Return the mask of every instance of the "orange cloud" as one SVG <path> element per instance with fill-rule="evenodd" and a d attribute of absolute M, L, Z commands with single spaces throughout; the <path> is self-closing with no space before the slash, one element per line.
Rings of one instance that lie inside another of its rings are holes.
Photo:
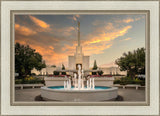
<path fill-rule="evenodd" d="M 54 47 L 53 46 L 49 46 L 50 49 L 54 50 Z"/>
<path fill-rule="evenodd" d="M 127 41 L 133 38 L 128 37 L 128 38 L 120 40 L 121 41 Z"/>
<path fill-rule="evenodd" d="M 83 49 L 83 51 L 85 55 L 100 54 L 104 53 L 104 50 L 108 49 L 113 45 L 112 40 L 124 35 L 128 32 L 128 30 L 132 28 L 132 26 L 129 26 L 129 25 L 119 29 L 119 28 L 113 26 L 116 26 L 111 23 L 104 24 L 104 25 L 100 27 L 96 27 L 94 32 L 91 33 L 85 36 L 84 38 L 88 38 L 85 40 L 83 40 L 83 35 L 82 38 L 81 42 Z M 28 37 L 28 38 L 19 39 L 19 41 L 17 38 L 15 42 L 18 42 L 22 44 L 27 44 L 28 39 L 30 41 L 29 43 L 29 45 L 43 56 L 43 58 L 46 62 L 46 64 L 50 64 L 61 65 L 62 63 L 67 64 L 68 60 L 68 55 L 74 55 L 74 54 L 76 50 L 77 41 L 75 44 L 75 41 L 70 41 L 73 43 L 67 44 L 67 43 L 62 46 L 64 47 L 55 46 L 49 43 L 46 44 L 38 42 L 34 40 L 34 41 Z M 73 27 L 71 26 L 69 27 L 65 27 L 60 29 L 56 28 L 53 28 L 53 32 L 57 34 L 57 35 L 60 34 L 60 36 L 69 37 L 73 34 L 75 34 L 75 31 L 74 33 L 72 32 L 77 30 Z M 30 17 L 34 23 L 40 27 L 42 27 L 39 29 L 43 29 L 45 30 L 51 27 L 50 26 L 50 25 L 41 20 L 37 19 L 36 17 L 30 16 Z M 24 30 L 26 31 L 25 35 L 31 34 L 36 34 L 36 32 L 28 28 L 28 30 L 27 29 L 19 29 L 23 27 L 17 24 L 16 26 L 15 24 L 15 29 L 20 30 Z M 74 16 L 75 20 L 76 21 L 79 16 L 77 15 Z M 63 43 L 61 43 L 55 42 L 58 45 Z M 58 38 L 59 41 L 61 41 L 61 37 L 60 39 Z M 35 30 L 38 32 L 39 32 L 36 28 Z M 47 41 L 43 39 L 43 43 L 45 41 Z M 28 34 L 27 33 L 27 30 L 28 32 Z M 46 40 L 49 41 L 51 40 Z"/>
<path fill-rule="evenodd" d="M 101 34 L 98 35 L 100 36 L 93 37 L 88 41 L 86 41 L 87 44 L 100 43 L 98 42 L 110 41 L 116 39 L 118 37 L 122 36 L 126 34 L 131 27 L 132 29 L 132 26 L 127 26 L 123 28 L 118 30 L 115 30 L 115 32 L 105 33 L 105 32 Z"/>
<path fill-rule="evenodd" d="M 24 40 L 19 40 L 15 39 L 15 43 L 19 43 L 25 45 L 27 45 L 27 42 Z"/>
<path fill-rule="evenodd" d="M 129 23 L 137 21 L 143 19 L 145 17 L 138 17 L 134 18 L 129 18 L 121 20 L 117 20 L 114 22 L 121 23 Z"/>
<path fill-rule="evenodd" d="M 45 59 L 46 64 L 52 64 L 50 65 L 54 64 L 57 65 L 57 66 L 62 64 L 63 62 L 66 66 L 67 64 L 67 62 L 68 54 L 64 53 L 57 53 L 55 52 L 53 47 L 51 46 L 41 46 L 34 44 L 29 44 L 30 47 L 36 50 L 36 52 L 40 53 L 43 57 L 44 61 Z M 16 40 L 15 42 L 19 42 L 21 44 L 27 45 L 27 42 L 23 40 L 24 41 L 20 40 Z"/>
<path fill-rule="evenodd" d="M 124 19 L 123 22 L 126 23 L 134 22 L 134 19 L 128 18 L 129 19 Z"/>
<path fill-rule="evenodd" d="M 136 21 L 136 19 L 131 18 L 127 18 L 122 20 L 117 20 L 114 22 L 121 23 L 130 23 Z"/>
<path fill-rule="evenodd" d="M 127 40 L 126 41 L 131 39 L 132 38 L 127 38 L 123 40 Z"/>
<path fill-rule="evenodd" d="M 29 35 L 33 35 L 37 33 L 36 31 L 31 30 L 31 29 L 24 26 L 18 25 L 20 24 L 15 24 L 15 32 L 17 32 L 22 35 L 28 36 Z"/>
<path fill-rule="evenodd" d="M 38 26 L 42 28 L 46 29 L 50 27 L 50 25 L 43 21 L 33 16 L 29 16 L 32 21 Z"/>
<path fill-rule="evenodd" d="M 97 35 L 91 34 L 88 35 L 84 38 L 87 38 L 87 41 L 82 41 L 81 43 L 83 47 L 84 54 L 86 55 L 99 54 L 104 53 L 104 50 L 110 48 L 113 44 L 110 42 L 118 37 L 125 35 L 132 26 L 127 26 L 120 29 L 115 28 L 112 23 L 110 23 L 108 24 L 102 28 L 96 28 L 95 32 L 101 32 L 101 33 Z M 73 55 L 74 54 L 76 50 L 75 50 L 77 43 L 73 43 L 73 45 L 66 45 L 68 44 L 64 45 L 64 46 L 62 50 L 66 53 L 70 55 Z M 101 30 L 107 30 L 106 33 Z M 113 31 L 110 31 L 111 30 Z"/>
<path fill-rule="evenodd" d="M 55 29 L 54 31 L 59 33 L 64 36 L 69 36 L 73 34 L 72 32 L 76 30 L 74 27 L 70 26 L 71 27 L 66 27 L 59 29 Z"/>
<path fill-rule="evenodd" d="M 105 53 L 104 52 L 104 50 L 109 48 L 113 45 L 111 44 L 107 44 L 109 45 L 103 44 L 98 44 L 100 45 L 96 45 L 88 46 L 90 45 L 86 46 L 83 46 L 83 50 L 85 55 L 99 54 Z"/>

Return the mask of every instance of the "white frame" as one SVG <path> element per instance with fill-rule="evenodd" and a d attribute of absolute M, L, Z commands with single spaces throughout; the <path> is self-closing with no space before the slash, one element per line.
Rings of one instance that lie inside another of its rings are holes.
<path fill-rule="evenodd" d="M 159 115 L 159 2 L 157 1 L 2 1 L 1 4 L 1 114 L 4 115 L 47 115 L 94 115 Z M 150 105 L 148 106 L 11 106 L 10 103 L 10 11 L 12 10 L 149 10 L 150 12 Z"/>

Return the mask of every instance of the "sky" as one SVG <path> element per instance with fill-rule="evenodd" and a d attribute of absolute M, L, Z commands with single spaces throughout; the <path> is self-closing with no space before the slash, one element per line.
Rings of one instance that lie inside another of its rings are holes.
<path fill-rule="evenodd" d="M 116 14 L 94 15 L 75 15 L 15 15 L 15 43 L 18 42 L 21 44 L 28 45 L 39 53 L 41 54 L 47 65 L 52 65 L 61 66 L 62 62 L 68 68 L 68 55 L 74 55 L 76 50 L 77 42 L 77 21 L 80 21 L 80 34 L 81 44 L 83 51 L 84 55 L 90 55 L 90 67 L 93 67 L 94 60 L 96 60 L 98 67 L 106 67 L 115 66 L 114 62 L 116 59 L 121 57 L 124 52 L 132 51 L 138 48 L 145 47 L 145 14 Z"/>

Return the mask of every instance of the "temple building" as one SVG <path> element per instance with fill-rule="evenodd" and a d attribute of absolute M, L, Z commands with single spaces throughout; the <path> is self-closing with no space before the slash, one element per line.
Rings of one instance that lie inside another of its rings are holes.
<path fill-rule="evenodd" d="M 68 56 L 68 68 L 69 70 L 73 70 L 77 69 L 77 66 L 80 65 L 81 65 L 82 69 L 87 70 L 89 70 L 89 62 L 90 56 L 84 56 L 82 49 L 82 47 L 80 43 L 80 22 L 78 22 L 78 43 L 76 47 L 76 51 L 74 55 L 75 56 Z"/>

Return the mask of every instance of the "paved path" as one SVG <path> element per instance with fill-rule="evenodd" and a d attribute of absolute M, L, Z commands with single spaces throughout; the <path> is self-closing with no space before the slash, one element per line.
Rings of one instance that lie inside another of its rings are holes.
<path fill-rule="evenodd" d="M 140 89 L 136 90 L 135 88 L 129 88 L 125 89 L 119 88 L 118 91 L 118 95 L 122 96 L 125 102 L 126 101 L 145 101 L 145 91 L 144 89 Z M 40 95 L 40 88 L 36 88 L 32 89 L 26 89 L 20 90 L 22 89 L 16 89 L 15 92 L 15 101 L 34 101 L 34 98 L 39 95 Z"/>
<path fill-rule="evenodd" d="M 122 96 L 125 102 L 126 101 L 145 101 L 145 89 L 143 88 L 142 90 L 142 88 L 137 90 L 134 88 L 129 88 L 125 89 L 119 88 L 118 93 L 118 95 Z"/>

